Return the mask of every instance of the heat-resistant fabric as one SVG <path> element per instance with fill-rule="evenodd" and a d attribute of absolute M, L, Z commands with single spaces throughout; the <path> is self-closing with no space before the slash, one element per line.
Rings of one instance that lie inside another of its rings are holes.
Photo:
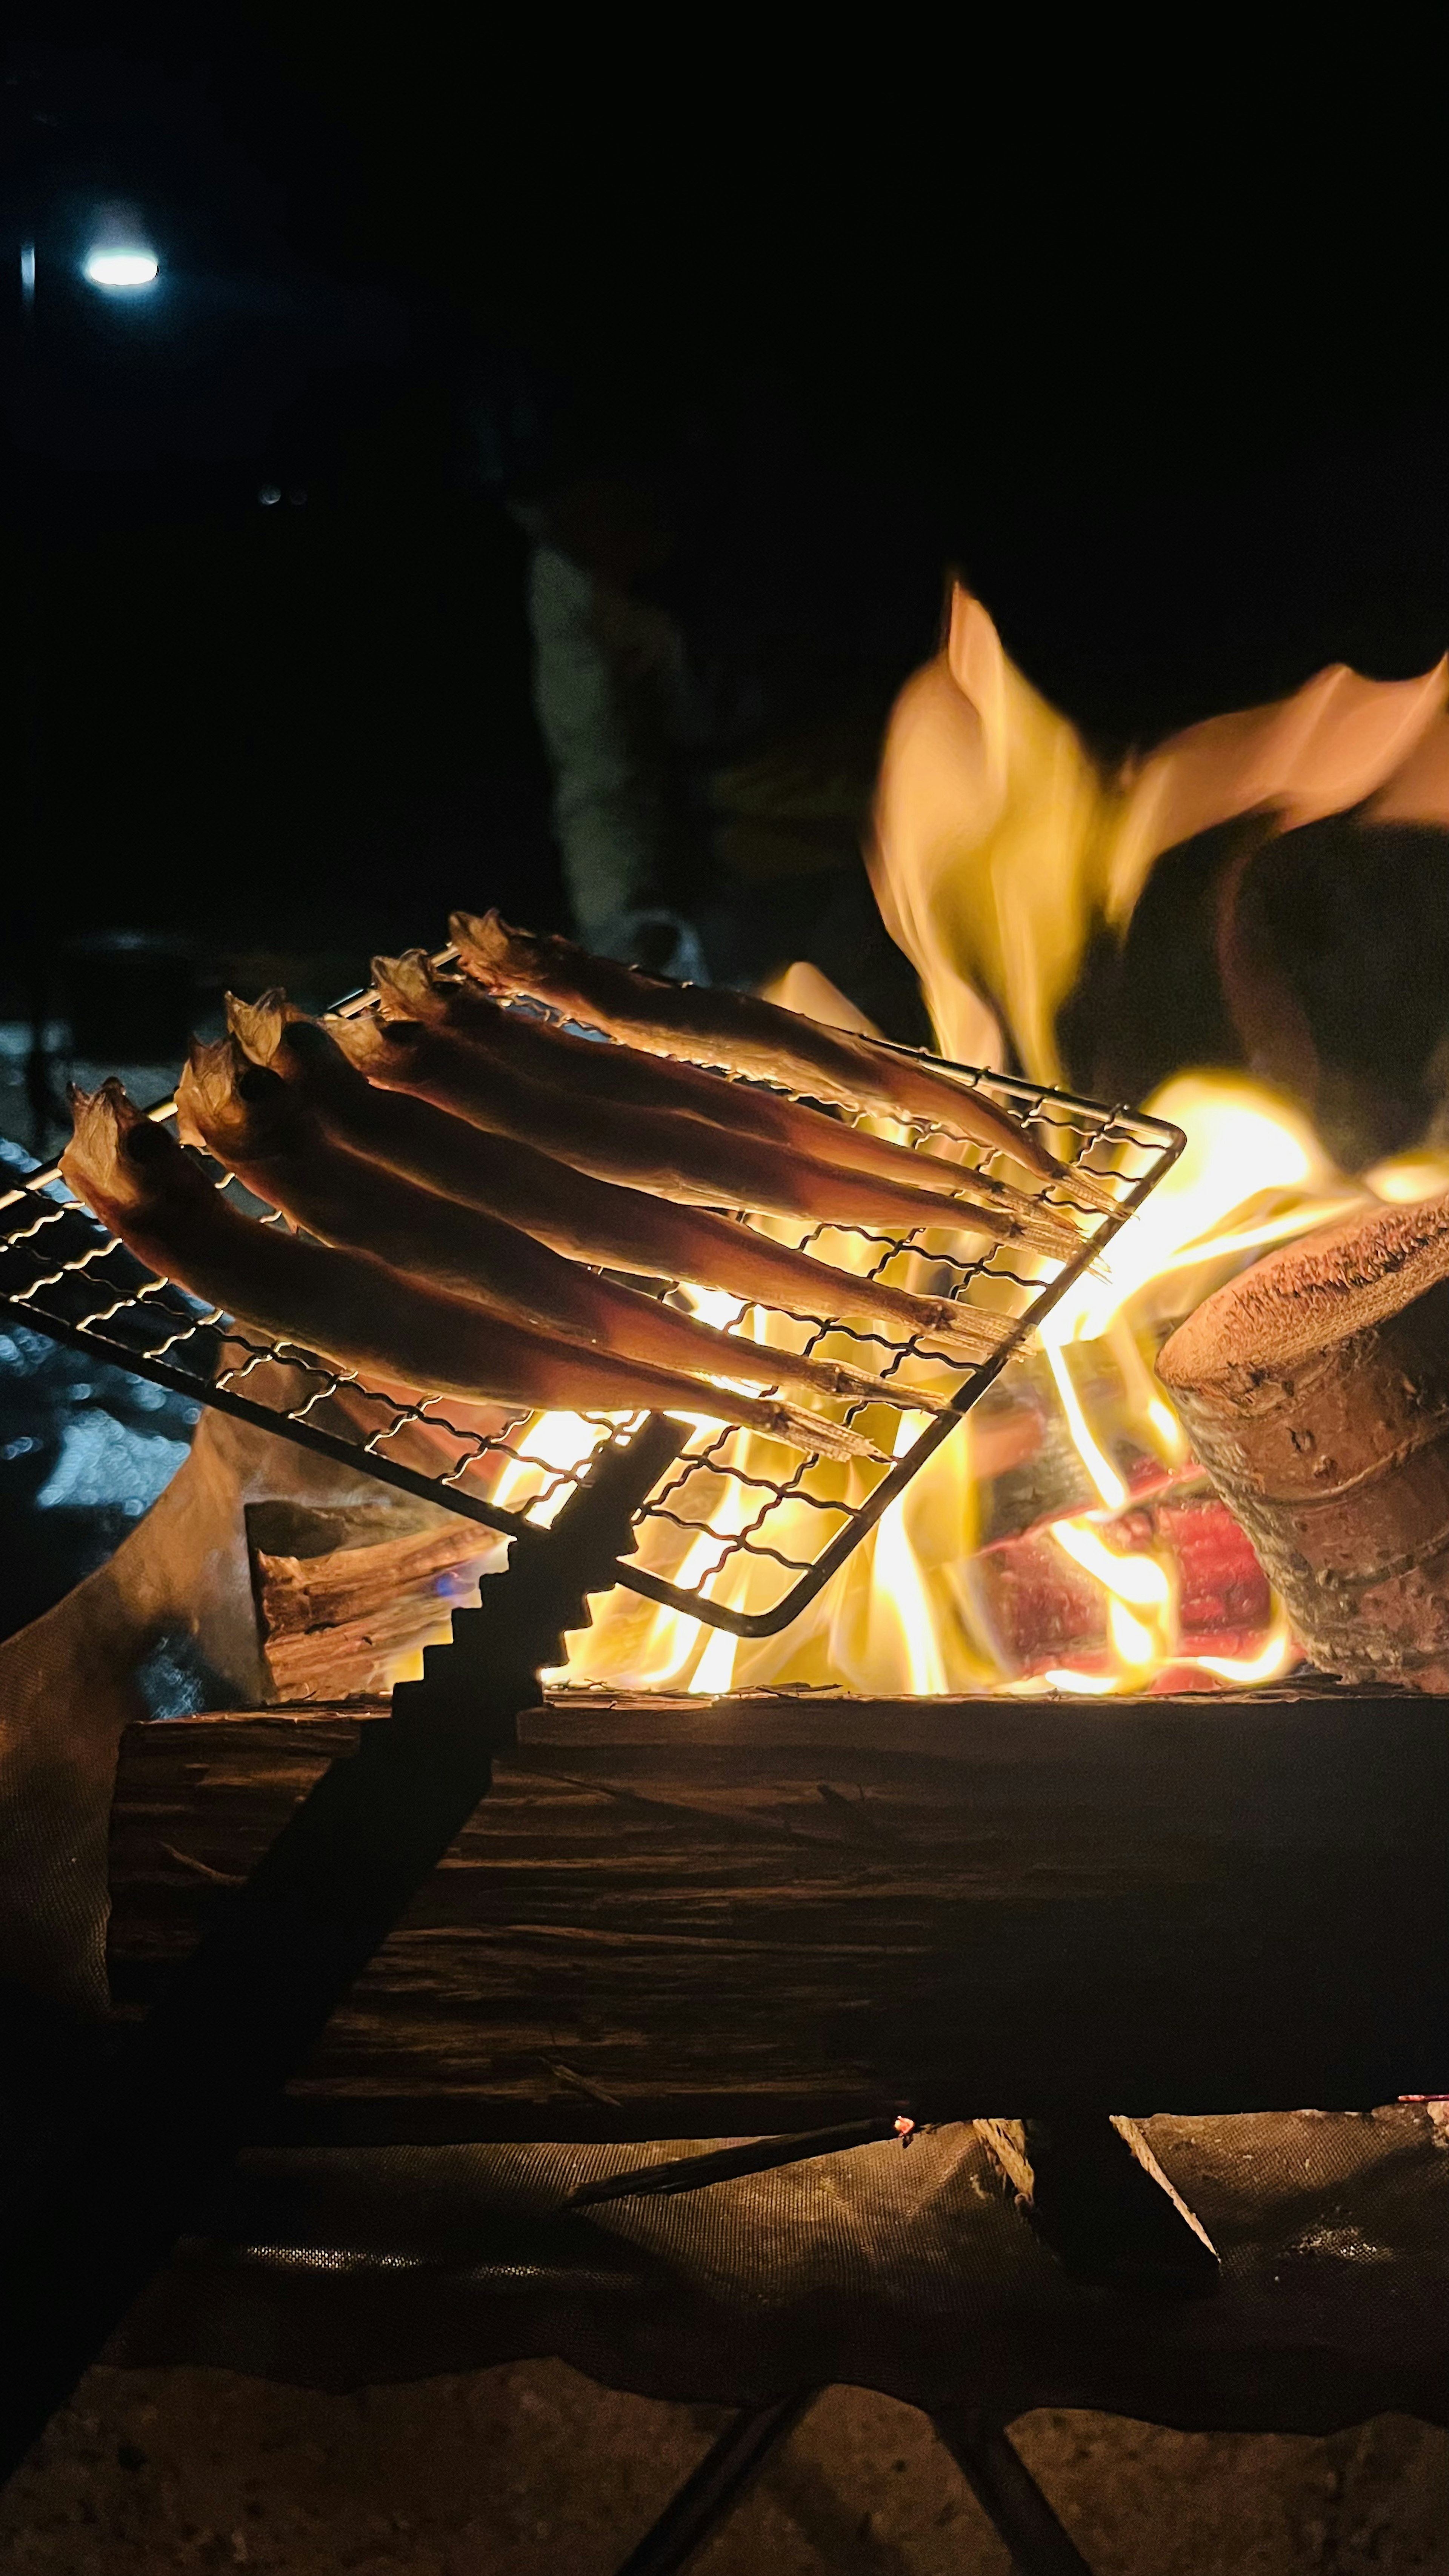
<path fill-rule="evenodd" d="M 246 1504 L 275 1497 L 342 1507 L 388 1495 L 376 1480 L 218 1412 L 207 1411 L 170 1482 L 113 1553 L 36 1620 L 0 1642 L 0 1983 L 69 2010 L 99 2016 L 109 2004 L 105 1961 L 108 1823 L 121 1733 L 154 1705 L 158 1662 L 174 1682 L 194 1685 L 167 1706 L 257 1705 L 263 1684 L 245 1526 Z M 274 1368 L 269 1382 L 253 1371 L 250 1384 L 264 1399 L 287 1374 Z M 62 1354 L 72 1369 L 85 1364 L 80 1354 Z"/>
<path fill-rule="evenodd" d="M 1187 2427 L 1323 2431 L 1391 2409 L 1449 2423 L 1449 2145 L 1429 2109 L 1397 2105 L 1364 2116 L 1269 2115 L 1146 2123 L 1152 2149 L 1212 2237 L 1224 2264 L 1217 2292 L 1179 2304 L 1077 2286 L 1032 2231 L 971 2125 L 943 2126 L 902 2149 L 890 2141 L 695 2193 L 570 2212 L 564 2202 L 582 2180 L 685 2148 L 469 2147 L 274 2152 L 247 2156 L 172 2269 L 140 2302 L 109 2357 L 125 2363 L 205 2363 L 335 2389 L 557 2354 L 603 2382 L 668 2399 L 743 2404 L 834 2381 L 865 2384 L 925 2408 L 961 2401 L 1013 2415 L 1039 2405 L 1078 2406 Z"/>

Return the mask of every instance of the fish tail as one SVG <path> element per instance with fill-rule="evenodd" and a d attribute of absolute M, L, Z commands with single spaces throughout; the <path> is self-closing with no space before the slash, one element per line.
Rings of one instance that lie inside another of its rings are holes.
<path fill-rule="evenodd" d="M 229 1030 L 244 1054 L 254 1063 L 270 1067 L 281 1049 L 285 1027 L 307 1016 L 290 1001 L 282 988 L 271 988 L 262 994 L 255 1003 L 247 1003 L 229 992 L 224 997 Z"/>
<path fill-rule="evenodd" d="M 176 1090 L 177 1132 L 184 1143 L 212 1152 L 212 1137 L 237 1107 L 236 1074 L 240 1050 L 231 1035 L 210 1042 L 194 1037 Z"/>
<path fill-rule="evenodd" d="M 371 973 L 383 1019 L 439 1023 L 446 1017 L 446 999 L 438 990 L 429 955 L 418 947 L 393 958 L 378 955 L 371 960 Z"/>

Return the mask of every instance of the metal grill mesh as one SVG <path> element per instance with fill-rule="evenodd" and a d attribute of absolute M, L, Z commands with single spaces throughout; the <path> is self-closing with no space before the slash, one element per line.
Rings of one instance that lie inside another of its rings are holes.
<path fill-rule="evenodd" d="M 951 1067 L 963 1082 L 1033 1126 L 1068 1176 L 1040 1193 L 1043 1203 L 1077 1210 L 1081 1250 L 1064 1264 L 932 1224 L 927 1241 L 842 1225 L 771 1231 L 832 1264 L 1004 1318 L 1009 1332 L 999 1351 L 976 1365 L 948 1360 L 864 1322 L 840 1322 L 823 1296 L 816 1313 L 755 1305 L 736 1315 L 703 1313 L 762 1342 L 851 1361 L 900 1387 L 951 1395 L 952 1411 L 936 1418 L 875 1404 L 842 1408 L 895 1458 L 884 1465 L 805 1458 L 757 1434 L 701 1422 L 637 1515 L 638 1552 L 618 1567 L 621 1582 L 659 1602 L 742 1636 L 772 1635 L 793 1620 L 910 1481 L 1047 1312 L 1125 1222 L 1182 1149 L 1181 1133 L 1162 1121 L 969 1068 Z M 0 1305 L 37 1328 L 508 1534 L 552 1520 L 599 1442 L 631 1429 L 642 1416 L 537 1414 L 437 1400 L 408 1402 L 295 1345 L 274 1343 L 150 1273 L 73 1198 L 53 1165 L 0 1196 Z M 1073 1196 L 1072 1171 L 1088 1171 L 1113 1199 L 1110 1214 Z M 700 1311 L 699 1292 L 665 1281 L 657 1293 L 689 1311 Z M 278 1223 L 216 1166 L 215 1181 L 239 1205 Z M 934 1131 L 915 1120 L 892 1132 L 919 1145 Z M 365 992 L 338 1007 L 347 1016 L 376 1006 Z M 991 1172 L 998 1158 L 971 1153 L 966 1162 Z"/>

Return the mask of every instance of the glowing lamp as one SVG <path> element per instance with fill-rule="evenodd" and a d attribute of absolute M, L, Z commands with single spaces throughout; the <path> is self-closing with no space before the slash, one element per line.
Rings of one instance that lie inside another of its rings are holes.
<path fill-rule="evenodd" d="M 139 247 L 117 249 L 99 248 L 88 253 L 82 271 L 90 283 L 106 291 L 131 290 L 148 287 L 157 277 L 159 264 L 153 252 Z"/>
<path fill-rule="evenodd" d="M 82 262 L 82 272 L 88 282 L 105 292 L 130 292 L 150 288 L 159 274 L 159 262 L 134 211 L 128 207 L 112 206 L 101 215 L 90 246 Z"/>

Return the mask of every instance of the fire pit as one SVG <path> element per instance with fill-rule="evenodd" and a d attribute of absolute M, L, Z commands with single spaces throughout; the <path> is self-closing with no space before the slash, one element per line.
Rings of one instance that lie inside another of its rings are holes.
<path fill-rule="evenodd" d="M 812 1455 L 782 1474 L 777 1441 L 701 1419 L 456 1406 L 372 1383 L 146 1274 L 42 1172 L 0 1207 L 0 1298 L 25 1319 L 514 1543 L 514 1573 L 484 1580 L 481 1620 L 392 1628 L 378 1697 L 329 1686 L 328 1617 L 307 1628 L 307 1704 L 134 1725 L 123 1738 L 110 1826 L 111 1977 L 118 2014 L 142 2027 L 122 2065 L 162 2071 L 162 2104 L 202 2163 L 238 2132 L 250 2061 L 266 2139 L 299 2148 L 552 2140 L 597 2145 L 763 2132 L 780 2142 L 593 2177 L 577 2204 L 712 2182 L 839 2144 L 966 2123 L 1073 2279 L 1183 2293 L 1216 2280 L 1218 2255 L 1154 2154 L 1144 2120 L 1424 2100 L 1449 2068 L 1449 1760 L 1423 1702 L 1370 1663 L 1357 1689 L 1302 1669 L 1301 1637 L 1218 1490 L 1235 1491 L 1226 1435 L 1209 1485 L 1152 1365 L 1164 1329 L 1256 1252 L 1416 1191 L 1391 1169 L 1345 1184 L 1300 1112 L 1250 1078 L 1182 1075 L 1142 1113 L 1097 1106 L 1054 1084 L 936 1066 L 1045 1140 L 1061 1167 L 1037 1205 L 1073 1225 L 1073 1250 L 837 1226 L 790 1237 L 877 1288 L 947 1302 L 981 1334 L 974 1358 L 785 1302 L 752 1306 L 661 1277 L 659 1298 L 779 1353 L 840 1355 L 945 1411 L 895 1404 L 890 1460 Z M 301 1558 L 254 1546 L 259 1613 L 273 1640 L 308 1587 Z M 351 1635 L 370 1572 L 340 1548 L 315 1596 Z M 166 2137 L 155 2102 L 122 2072 L 100 2134 L 113 2151 L 127 2115 Z M 909 866 L 885 890 L 904 946 L 926 918 Z M 1040 1076 L 1049 1071 L 1050 1009 L 1015 995 Z M 923 1156 L 944 1150 L 928 1119 L 899 1119 L 894 1136 Z M 899 820 L 902 763 L 888 753 L 881 816 Z M 166 2237 L 158 2192 L 129 2275 Z M 968 619 L 950 647 L 970 678 L 983 641 Z M 257 2007 L 260 1964 L 272 1971 L 281 2039 Z M 188 2048 L 203 2071 L 200 2112 L 176 2081 Z M 437 1575 L 433 1523 L 414 1554 L 420 1585 Z M 1422 1679 L 1434 1680 L 1433 1618 L 1420 1618 Z M 962 1174 L 986 1187 L 990 1154 L 963 1155 Z M 1112 865 L 1146 864 L 1126 831 Z"/>

